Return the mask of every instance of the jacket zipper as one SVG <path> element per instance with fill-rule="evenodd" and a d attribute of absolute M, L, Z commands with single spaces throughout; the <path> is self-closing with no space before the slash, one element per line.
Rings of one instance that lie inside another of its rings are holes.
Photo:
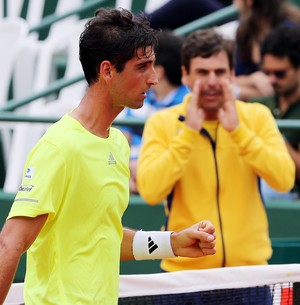
<path fill-rule="evenodd" d="M 217 182 L 216 193 L 217 206 L 219 223 L 220 227 L 221 234 L 222 248 L 223 257 L 222 264 L 221 266 L 224 267 L 226 266 L 226 254 L 224 238 L 223 234 L 223 230 L 221 213 L 220 209 L 219 192 L 220 186 L 218 170 L 218 166 L 216 154 L 217 133 L 216 134 L 216 141 L 213 140 L 208 132 L 203 128 L 202 128 L 200 132 L 200 133 L 208 138 L 211 144 L 213 151 L 214 160 L 215 164 L 215 169 Z"/>

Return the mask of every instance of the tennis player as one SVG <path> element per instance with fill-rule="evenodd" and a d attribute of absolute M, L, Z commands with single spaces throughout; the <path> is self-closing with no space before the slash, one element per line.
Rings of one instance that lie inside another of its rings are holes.
<path fill-rule="evenodd" d="M 188 228 L 177 232 L 152 232 L 136 231 L 122 228 L 121 219 L 129 201 L 129 146 L 123 134 L 118 130 L 111 127 L 112 122 L 125 107 L 136 108 L 142 107 L 147 91 L 158 82 L 154 69 L 155 53 L 157 45 L 156 32 L 150 28 L 147 20 L 143 17 L 135 18 L 129 11 L 121 9 L 99 9 L 94 17 L 86 25 L 80 37 L 80 58 L 85 76 L 89 86 L 79 106 L 51 127 L 30 153 L 27 160 L 21 185 L 0 236 L 0 304 L 3 303 L 14 277 L 21 255 L 27 250 L 27 267 L 24 288 L 24 297 L 26 305 L 92 305 L 108 305 L 117 304 L 118 296 L 119 259 L 154 259 L 180 256 L 191 257 L 200 257 L 215 254 L 215 228 L 209 221 L 199 222 Z"/>

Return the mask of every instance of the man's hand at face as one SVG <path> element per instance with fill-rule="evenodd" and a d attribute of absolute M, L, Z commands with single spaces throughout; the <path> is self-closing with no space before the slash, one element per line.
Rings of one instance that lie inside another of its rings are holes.
<path fill-rule="evenodd" d="M 202 109 L 198 106 L 202 103 L 200 102 L 201 94 L 201 89 L 202 85 L 200 80 L 197 80 L 194 85 L 192 95 L 187 108 L 187 112 L 185 122 L 188 127 L 195 130 L 200 131 L 202 127 L 204 119 L 204 113 Z"/>
<path fill-rule="evenodd" d="M 239 120 L 238 115 L 236 109 L 235 98 L 232 87 L 228 80 L 222 78 L 221 82 L 222 90 L 223 90 L 224 102 L 223 107 L 219 109 L 218 114 L 218 118 L 220 123 L 224 128 L 225 129 L 230 132 L 234 130 L 238 127 L 239 123 Z"/>

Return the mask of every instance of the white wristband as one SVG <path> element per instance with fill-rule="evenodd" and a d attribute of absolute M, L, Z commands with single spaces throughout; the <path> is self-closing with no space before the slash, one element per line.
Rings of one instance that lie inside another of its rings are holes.
<path fill-rule="evenodd" d="M 133 241 L 133 254 L 136 260 L 140 260 L 159 259 L 176 257 L 173 252 L 171 244 L 171 237 L 172 231 L 136 231 Z"/>

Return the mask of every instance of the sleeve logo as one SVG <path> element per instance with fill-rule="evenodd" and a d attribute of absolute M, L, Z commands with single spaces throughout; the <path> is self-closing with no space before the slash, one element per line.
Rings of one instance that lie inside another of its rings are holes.
<path fill-rule="evenodd" d="M 34 174 L 34 168 L 32 167 L 28 167 L 25 174 L 24 178 L 26 179 L 30 179 L 29 180 L 33 178 Z"/>

